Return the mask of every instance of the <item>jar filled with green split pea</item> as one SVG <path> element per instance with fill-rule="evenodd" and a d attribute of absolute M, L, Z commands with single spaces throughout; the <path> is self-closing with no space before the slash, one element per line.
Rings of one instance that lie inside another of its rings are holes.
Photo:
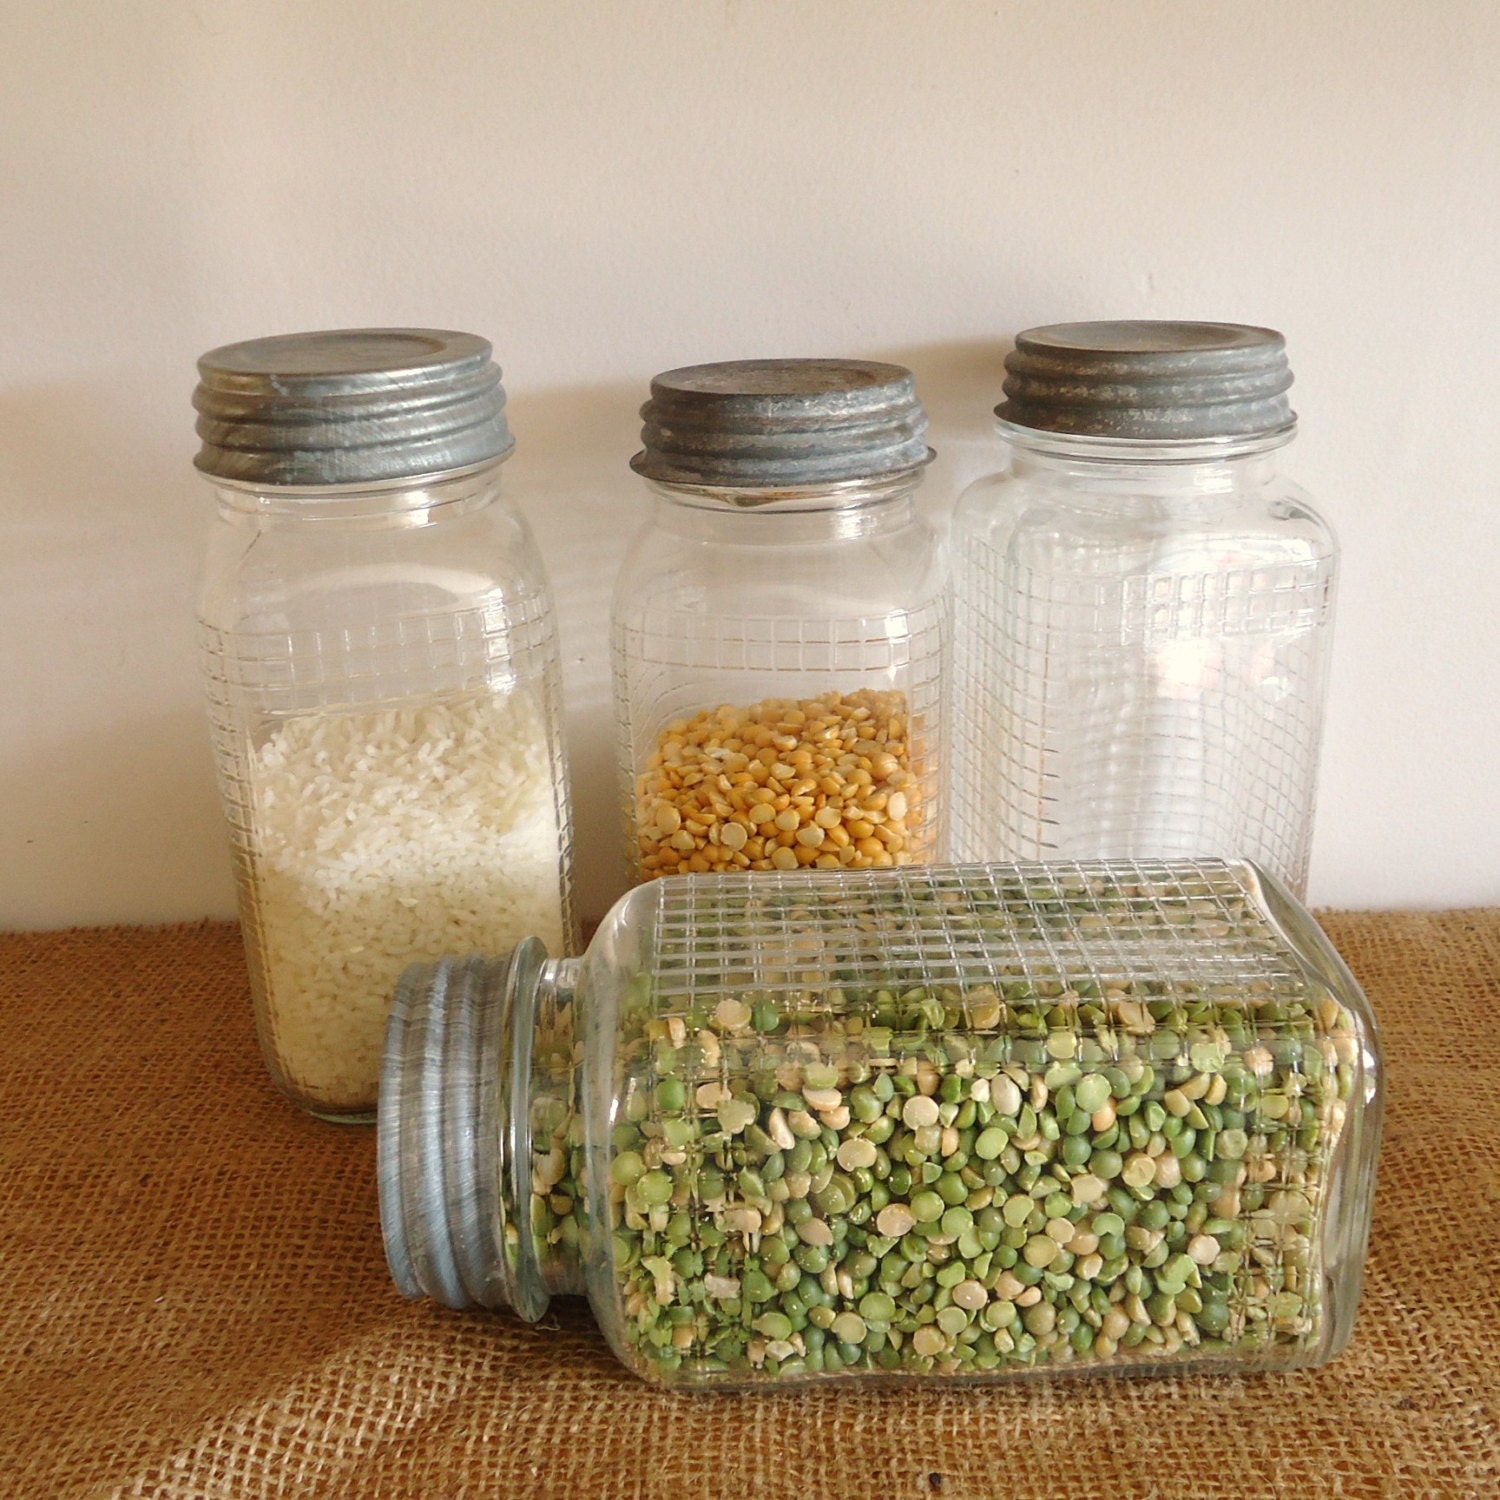
<path fill-rule="evenodd" d="M 582 959 L 551 960 L 529 939 L 507 955 L 415 965 L 402 977 L 388 1032 L 380 1108 L 379 1190 L 388 1264 L 405 1295 L 541 1318 L 552 1295 L 585 1295 L 614 1353 L 641 1378 L 681 1388 L 761 1387 L 833 1377 L 979 1379 L 1054 1372 L 1255 1371 L 1319 1364 L 1341 1351 L 1351 1334 L 1368 1232 L 1380 1127 L 1380 1058 L 1373 1015 L 1357 984 L 1305 909 L 1251 864 L 1204 861 L 958 866 L 671 877 L 639 887 L 613 908 Z"/>

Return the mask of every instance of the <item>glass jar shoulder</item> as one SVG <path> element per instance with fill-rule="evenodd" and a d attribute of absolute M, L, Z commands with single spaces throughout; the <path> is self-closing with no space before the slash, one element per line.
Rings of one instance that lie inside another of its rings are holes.
<path fill-rule="evenodd" d="M 829 528 L 820 536 L 777 525 L 777 535 L 759 536 L 750 530 L 770 517 L 725 517 L 729 523 L 708 534 L 671 530 L 649 521 L 638 532 L 618 574 L 614 595 L 615 619 L 632 619 L 649 610 L 729 617 L 768 614 L 816 618 L 866 617 L 915 609 L 942 595 L 947 580 L 948 556 L 943 533 L 923 517 L 915 516 L 900 526 L 861 531 Z"/>
<path fill-rule="evenodd" d="M 290 631 L 327 629 L 350 617 L 403 618 L 538 601 L 545 606 L 549 592 L 544 566 L 527 522 L 517 510 L 495 495 L 473 503 L 418 510 L 402 515 L 289 515 L 283 512 L 222 511 L 210 537 L 198 612 L 204 625 L 223 631 L 272 629 Z"/>
<path fill-rule="evenodd" d="M 1142 546 L 1160 563 L 1163 547 L 1176 542 L 1201 542 L 1250 566 L 1317 565 L 1336 559 L 1339 545 L 1331 526 L 1300 487 L 1278 474 L 1238 483 L 1223 479 L 1196 485 L 1180 476 L 1170 483 L 1121 478 L 1079 485 L 1056 473 L 1011 469 L 978 480 L 962 494 L 954 512 L 953 543 L 956 564 L 961 567 L 975 552 L 997 554 L 1017 562 L 1116 551 L 1126 565 Z"/>
<path fill-rule="evenodd" d="M 640 1046 L 659 911 L 659 882 L 638 887 L 617 901 L 591 938 L 579 964 L 571 1008 L 579 1142 L 583 1151 L 573 1185 L 583 1214 L 575 1215 L 585 1291 L 598 1326 L 619 1361 L 644 1379 L 653 1379 L 655 1367 L 642 1357 L 631 1334 L 628 1300 L 616 1262 L 623 1249 L 615 1240 L 615 1225 L 627 1184 L 646 1175 L 648 1153 L 653 1167 L 660 1167 L 661 1140 L 650 1148 L 642 1128 L 653 1056 Z"/>

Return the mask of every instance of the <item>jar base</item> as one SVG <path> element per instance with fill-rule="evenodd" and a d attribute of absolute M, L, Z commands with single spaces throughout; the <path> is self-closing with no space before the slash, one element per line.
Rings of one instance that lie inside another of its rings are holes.
<path fill-rule="evenodd" d="M 305 1113 L 318 1120 L 338 1125 L 352 1125 L 365 1126 L 374 1125 L 377 1121 L 378 1113 L 375 1107 L 347 1112 L 335 1112 L 316 1108 L 303 1104 L 299 1106 Z"/>

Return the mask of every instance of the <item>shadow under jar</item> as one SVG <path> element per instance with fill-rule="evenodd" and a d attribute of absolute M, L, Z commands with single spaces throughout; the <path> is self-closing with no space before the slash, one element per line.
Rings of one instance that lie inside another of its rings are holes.
<path fill-rule="evenodd" d="M 1123 862 L 675 876 L 636 887 L 607 916 L 582 959 L 550 962 L 534 942 L 502 955 L 416 966 L 403 978 L 392 1015 L 381 1095 L 378 1171 L 387 1260 L 405 1295 L 542 1317 L 553 1294 L 585 1295 L 615 1355 L 647 1381 L 697 1389 L 830 1379 L 993 1379 L 1044 1374 L 1275 1370 L 1324 1362 L 1350 1338 L 1368 1235 L 1380 1128 L 1380 1057 L 1374 1019 L 1358 986 L 1310 917 L 1275 880 L 1240 862 Z"/>
<path fill-rule="evenodd" d="M 784 359 L 703 365 L 660 374 L 642 411 L 644 447 L 631 464 L 650 484 L 652 513 L 622 565 L 612 605 L 613 672 L 628 858 L 633 879 L 707 871 L 874 868 L 932 860 L 944 847 L 942 681 L 948 651 L 947 550 L 914 502 L 928 450 L 927 421 L 907 369 L 849 360 Z"/>
<path fill-rule="evenodd" d="M 200 598 L 199 633 L 219 781 L 228 818 L 259 1040 L 271 1077 L 294 1102 L 325 1119 L 373 1119 L 385 1022 L 395 982 L 411 958 L 505 947 L 532 933 L 555 955 L 576 951 L 567 782 L 559 724 L 560 662 L 547 581 L 525 520 L 500 497 L 499 467 L 513 446 L 489 343 L 466 333 L 398 329 L 297 334 L 223 347 L 200 360 L 198 467 L 212 480 L 218 509 Z"/>

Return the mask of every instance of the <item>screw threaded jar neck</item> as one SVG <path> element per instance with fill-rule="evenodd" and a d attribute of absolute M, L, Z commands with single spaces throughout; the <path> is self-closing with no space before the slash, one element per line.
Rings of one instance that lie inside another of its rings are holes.
<path fill-rule="evenodd" d="M 551 1293 L 579 1280 L 577 1270 L 546 1264 L 554 1255 L 538 1245 L 532 1230 L 533 1153 L 531 1124 L 536 1020 L 541 998 L 570 989 L 578 960 L 549 961 L 541 940 L 530 936 L 501 958 L 450 958 L 409 967 L 396 988 L 386 1040 L 379 1106 L 378 1171 L 383 1239 L 392 1277 L 408 1298 L 430 1297 L 451 1308 L 508 1308 L 530 1322 L 543 1316 Z"/>
<path fill-rule="evenodd" d="M 776 359 L 723 362 L 675 369 L 654 377 L 650 399 L 641 409 L 643 449 L 630 463 L 645 478 L 717 492 L 760 491 L 758 500 L 737 499 L 730 503 L 757 504 L 800 489 L 821 489 L 918 470 L 933 457 L 926 441 L 928 422 L 909 369 L 880 362 L 842 359 Z"/>
<path fill-rule="evenodd" d="M 1282 334 L 1271 329 L 1238 324 L 1153 321 L 1054 324 L 1022 331 L 1006 361 L 1005 401 L 995 411 L 1008 428 L 1123 442 L 1200 442 L 1290 434 L 1296 421 L 1286 393 L 1293 382 Z"/>
<path fill-rule="evenodd" d="M 504 412 L 506 397 L 489 342 L 474 335 L 450 330 L 381 328 L 333 330 L 282 335 L 223 346 L 201 356 L 194 400 L 201 449 L 194 463 L 206 474 L 224 481 L 267 487 L 310 487 L 374 484 L 467 470 L 505 458 L 515 445 Z"/>

